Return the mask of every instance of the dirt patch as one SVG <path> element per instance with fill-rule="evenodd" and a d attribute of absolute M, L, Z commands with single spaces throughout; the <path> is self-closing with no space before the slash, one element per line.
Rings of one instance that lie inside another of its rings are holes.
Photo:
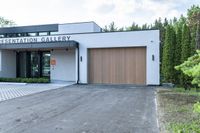
<path fill-rule="evenodd" d="M 185 123 L 197 120 L 199 120 L 200 118 L 198 114 L 193 113 L 193 104 L 200 100 L 200 97 L 197 95 L 190 95 L 192 94 L 174 92 L 170 89 L 163 89 L 161 88 L 157 89 L 157 94 L 158 108 L 159 124 L 161 132 L 162 133 L 167 133 L 172 131 L 166 131 L 169 130 L 169 124 L 172 123 Z"/>

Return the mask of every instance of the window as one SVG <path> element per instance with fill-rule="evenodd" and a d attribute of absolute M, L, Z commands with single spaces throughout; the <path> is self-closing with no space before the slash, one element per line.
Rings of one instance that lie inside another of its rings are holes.
<path fill-rule="evenodd" d="M 46 32 L 41 32 L 40 31 L 39 36 L 44 36 L 49 34 Z"/>
<path fill-rule="evenodd" d="M 28 33 L 28 36 L 37 36 L 37 33 Z"/>

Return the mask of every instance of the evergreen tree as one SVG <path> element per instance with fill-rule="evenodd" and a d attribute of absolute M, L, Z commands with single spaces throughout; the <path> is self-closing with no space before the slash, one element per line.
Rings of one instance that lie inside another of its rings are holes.
<path fill-rule="evenodd" d="M 166 17 L 164 20 L 163 26 L 164 24 L 164 28 L 165 27 L 169 25 L 169 23 L 167 19 Z"/>
<path fill-rule="evenodd" d="M 162 70 L 163 78 L 164 82 L 169 82 L 174 83 L 175 79 L 175 71 L 174 67 L 175 65 L 174 61 L 175 57 L 175 43 L 176 45 L 175 36 L 175 32 L 173 26 L 169 25 L 166 28 L 166 32 L 164 42 L 163 52 L 162 63 Z"/>
<path fill-rule="evenodd" d="M 188 59 L 191 55 L 191 44 L 190 39 L 191 39 L 190 35 L 190 31 L 188 26 L 185 24 L 183 26 L 182 38 L 182 42 L 181 57 L 181 63 L 182 63 Z M 181 77 L 181 82 L 180 82 L 182 86 L 185 86 L 183 87 L 188 88 L 190 84 L 191 80 L 187 77 L 189 76 L 185 76 L 182 72 Z"/>
<path fill-rule="evenodd" d="M 142 30 L 146 30 L 150 29 L 148 24 L 143 24 L 141 28 Z"/>
<path fill-rule="evenodd" d="M 109 26 L 109 30 L 112 32 L 117 31 L 118 30 L 114 22 L 111 22 Z"/>
<path fill-rule="evenodd" d="M 183 25 L 182 40 L 182 44 L 181 59 L 181 63 L 183 63 L 186 59 L 187 61 L 187 58 L 191 56 L 191 48 L 190 41 L 191 37 L 190 36 L 190 32 L 189 27 L 185 24 Z"/>
<path fill-rule="evenodd" d="M 198 25 L 197 24 L 196 37 L 196 49 L 200 50 L 200 21 Z"/>
<path fill-rule="evenodd" d="M 137 25 L 134 21 L 131 26 L 127 27 L 126 30 L 129 31 L 141 30 L 141 28 L 138 24 Z"/>
<path fill-rule="evenodd" d="M 175 52 L 175 56 L 174 60 L 175 66 L 180 65 L 181 63 L 181 58 L 182 44 L 182 24 L 178 23 L 176 29 L 176 41 Z M 180 79 L 181 75 L 180 71 L 175 71 L 175 78 L 176 78 L 175 82 L 176 84 L 180 84 Z"/>
<path fill-rule="evenodd" d="M 192 38 L 192 47 L 195 47 L 196 49 L 200 49 L 200 8 L 197 4 L 197 6 L 193 5 L 188 11 L 187 13 L 188 19 L 188 23 L 191 30 Z M 195 46 L 193 46 L 194 44 L 195 41 Z M 191 52 L 194 53 L 194 51 Z"/>
<path fill-rule="evenodd" d="M 114 22 L 111 22 L 109 26 L 105 26 L 103 30 L 105 32 L 111 32 L 118 31 L 118 29 L 115 24 Z M 120 28 L 120 30 L 121 30 L 121 29 Z"/>
<path fill-rule="evenodd" d="M 191 27 L 191 55 L 195 55 L 194 54 L 196 50 L 196 30 L 197 26 L 193 27 Z"/>

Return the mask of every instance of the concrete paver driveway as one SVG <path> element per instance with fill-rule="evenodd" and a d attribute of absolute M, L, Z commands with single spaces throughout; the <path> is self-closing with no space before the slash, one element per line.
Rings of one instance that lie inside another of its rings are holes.
<path fill-rule="evenodd" d="M 50 83 L 40 84 L 42 83 L 38 84 L 27 84 L 23 85 L 19 84 L 11 84 L 13 83 L 9 84 L 10 83 L 2 84 L 1 82 L 0 87 L 0 102 L 3 101 L 10 99 L 13 99 L 14 98 L 23 96 L 32 94 L 41 92 L 50 90 L 59 88 L 72 85 L 75 83 L 73 82 L 67 82 L 63 83 Z"/>
<path fill-rule="evenodd" d="M 0 103 L 0 133 L 158 133 L 158 128 L 156 122 L 155 97 L 155 90 L 150 87 L 137 87 L 126 85 L 127 86 L 107 85 L 75 85 L 67 87 L 36 94 L 5 101 Z"/>

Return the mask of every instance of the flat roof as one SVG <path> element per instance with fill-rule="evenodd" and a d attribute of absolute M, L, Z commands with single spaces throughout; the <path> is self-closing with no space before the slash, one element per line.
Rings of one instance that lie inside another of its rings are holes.
<path fill-rule="evenodd" d="M 46 25 L 40 25 L 24 26 L 20 26 L 10 27 L 6 27 L 0 28 L 0 34 L 4 34 L 17 33 L 29 33 L 44 32 L 54 32 L 58 31 L 58 24 L 48 24 Z"/>

